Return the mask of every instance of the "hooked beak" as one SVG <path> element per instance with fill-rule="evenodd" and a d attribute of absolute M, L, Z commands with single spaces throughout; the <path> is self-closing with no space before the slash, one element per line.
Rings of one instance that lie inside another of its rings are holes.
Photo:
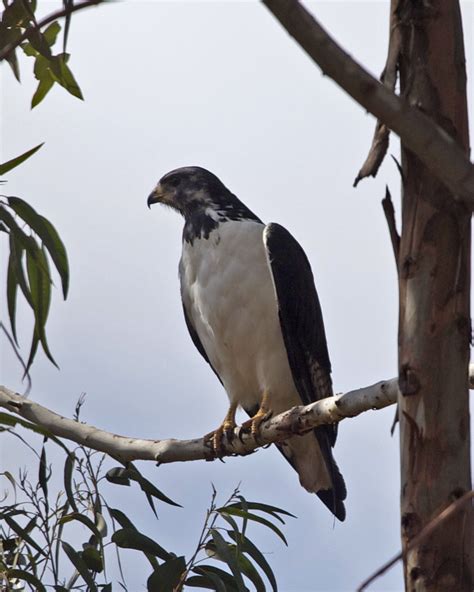
<path fill-rule="evenodd" d="M 152 191 L 148 197 L 147 202 L 148 208 L 151 208 L 151 205 L 157 203 L 161 201 L 163 201 L 164 194 L 162 190 L 160 185 L 158 184 L 156 188 Z"/>

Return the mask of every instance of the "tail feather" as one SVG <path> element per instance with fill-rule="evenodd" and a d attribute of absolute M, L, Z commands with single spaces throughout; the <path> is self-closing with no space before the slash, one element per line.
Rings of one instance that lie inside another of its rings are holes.
<path fill-rule="evenodd" d="M 347 493 L 345 483 L 341 473 L 333 457 L 331 447 L 324 434 L 318 434 L 315 429 L 315 437 L 313 441 L 307 439 L 313 435 L 296 436 L 276 446 L 294 469 L 298 472 L 302 486 L 310 492 L 315 493 L 326 506 L 340 521 L 344 521 L 346 514 L 344 503 Z M 305 439 L 304 447 L 302 445 Z"/>

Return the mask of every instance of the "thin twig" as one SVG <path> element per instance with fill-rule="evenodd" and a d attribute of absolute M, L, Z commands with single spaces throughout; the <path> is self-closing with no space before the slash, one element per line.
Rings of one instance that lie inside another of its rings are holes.
<path fill-rule="evenodd" d="M 40 30 L 44 27 L 60 18 L 67 16 L 79 10 L 103 3 L 108 0 L 86 0 L 80 4 L 73 4 L 61 10 L 59 10 L 51 14 L 32 26 L 27 27 L 20 37 L 13 42 L 6 45 L 0 52 L 0 61 L 7 59 L 23 41 L 29 38 L 31 31 Z"/>
<path fill-rule="evenodd" d="M 474 497 L 474 490 L 471 490 L 458 499 L 453 502 L 439 514 L 434 518 L 410 541 L 406 547 L 405 552 L 407 552 L 418 546 L 436 530 L 441 525 L 457 513 L 466 503 Z M 403 550 L 383 565 L 360 585 L 356 592 L 362 592 L 376 579 L 385 573 L 403 557 Z"/>
<path fill-rule="evenodd" d="M 32 383 L 30 375 L 27 368 L 26 364 L 21 356 L 13 338 L 8 331 L 3 323 L 0 320 L 0 328 L 4 333 L 8 340 L 15 355 L 19 361 L 23 369 L 24 373 L 24 377 L 27 381 L 27 386 L 25 391 L 23 394 L 24 397 L 27 397 L 31 389 Z"/>

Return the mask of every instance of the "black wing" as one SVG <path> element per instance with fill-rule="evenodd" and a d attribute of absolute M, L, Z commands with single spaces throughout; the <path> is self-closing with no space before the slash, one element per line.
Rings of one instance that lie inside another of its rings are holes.
<path fill-rule="evenodd" d="M 322 313 L 309 262 L 302 248 L 287 230 L 278 224 L 273 223 L 266 226 L 264 233 L 264 239 L 277 297 L 281 328 L 291 370 L 296 387 L 304 405 L 332 395 L 331 368 L 324 327 Z M 335 444 L 337 433 L 337 424 L 317 427 L 314 432 L 332 479 L 333 489 L 317 492 L 320 498 L 337 517 L 343 520 L 345 515 L 343 501 L 347 495 L 343 478 L 334 460 L 331 449 Z"/>
<path fill-rule="evenodd" d="M 187 313 L 185 305 L 183 300 L 183 309 L 186 325 L 192 340 L 195 346 L 199 352 L 209 365 L 221 383 L 222 385 L 222 381 L 214 367 L 212 365 L 210 361 L 199 337 L 192 323 L 192 321 Z"/>

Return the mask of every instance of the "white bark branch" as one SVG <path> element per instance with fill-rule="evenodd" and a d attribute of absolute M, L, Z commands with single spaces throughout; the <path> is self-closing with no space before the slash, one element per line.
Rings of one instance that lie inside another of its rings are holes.
<path fill-rule="evenodd" d="M 118 435 L 62 416 L 47 408 L 26 398 L 3 386 L 0 386 L 0 407 L 29 421 L 45 429 L 57 437 L 64 438 L 93 449 L 104 452 L 122 461 L 147 460 L 164 463 L 205 459 L 213 461 L 214 457 L 206 438 L 187 440 L 150 440 Z M 387 381 L 382 381 L 370 386 L 324 399 L 306 406 L 297 406 L 268 420 L 262 425 L 259 439 L 237 427 L 234 432 L 234 436 L 230 441 L 224 437 L 222 456 L 245 455 L 262 446 L 284 440 L 296 434 L 302 434 L 317 426 L 334 423 L 370 410 L 377 410 L 396 403 L 398 395 L 398 382 L 395 377 Z M 469 371 L 471 389 L 474 382 L 474 364 L 470 364 Z"/>

